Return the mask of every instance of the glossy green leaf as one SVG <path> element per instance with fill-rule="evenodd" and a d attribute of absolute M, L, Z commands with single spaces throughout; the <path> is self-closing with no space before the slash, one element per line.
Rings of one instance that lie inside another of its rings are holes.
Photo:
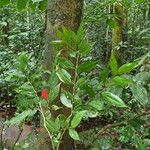
<path fill-rule="evenodd" d="M 100 73 L 100 80 L 104 82 L 105 83 L 108 78 L 110 71 L 108 67 L 107 67 L 102 71 Z"/>
<path fill-rule="evenodd" d="M 84 31 L 84 27 L 83 22 L 81 22 L 77 32 L 77 40 L 78 38 L 77 44 L 81 42 L 83 39 L 85 34 Z"/>
<path fill-rule="evenodd" d="M 57 71 L 57 74 L 61 82 L 68 84 L 72 84 L 71 77 L 71 76 L 65 69 L 61 69 Z"/>
<path fill-rule="evenodd" d="M 89 54 L 91 50 L 92 47 L 90 43 L 86 43 L 88 42 L 85 40 L 84 40 L 80 43 L 79 48 L 80 54 L 81 56 L 85 56 Z"/>
<path fill-rule="evenodd" d="M 133 63 L 128 63 L 121 66 L 118 70 L 118 74 L 123 74 L 128 73 L 134 69 L 138 63 L 139 62 L 131 62 Z"/>
<path fill-rule="evenodd" d="M 90 106 L 95 109 L 100 111 L 105 109 L 104 105 L 102 104 L 103 103 L 98 100 L 94 100 L 92 101 L 91 101 L 87 104 Z"/>
<path fill-rule="evenodd" d="M 63 26 L 61 32 L 60 29 L 57 33 L 58 37 L 68 44 L 71 43 L 72 39 L 72 36 L 73 32 L 69 30 L 64 27 Z"/>
<path fill-rule="evenodd" d="M 63 46 L 64 45 L 64 41 L 60 40 L 54 40 L 56 41 L 52 41 L 50 44 L 53 46 Z"/>
<path fill-rule="evenodd" d="M 62 93 L 60 97 L 60 100 L 63 105 L 69 108 L 72 108 L 73 107 L 71 101 L 71 99 L 70 101 L 64 93 Z"/>
<path fill-rule="evenodd" d="M 78 71 L 78 73 L 86 72 L 90 72 L 93 68 L 94 69 L 97 63 L 97 61 L 88 61 L 86 62 L 82 62 L 84 63 L 80 64 L 77 71 Z"/>
<path fill-rule="evenodd" d="M 118 66 L 117 61 L 113 53 L 112 53 L 110 58 L 109 65 L 111 69 L 112 74 L 115 75 L 117 74 L 118 70 Z"/>
<path fill-rule="evenodd" d="M 118 85 L 122 86 L 126 86 L 132 83 L 132 81 L 124 77 L 117 76 L 112 79 L 115 84 Z"/>
<path fill-rule="evenodd" d="M 54 71 L 50 74 L 50 78 L 48 82 L 50 86 L 50 88 L 52 88 L 56 86 L 57 86 L 59 80 L 57 75 L 55 71 Z"/>
<path fill-rule="evenodd" d="M 87 83 L 87 79 L 83 77 L 82 77 L 78 79 L 76 83 L 77 88 L 81 88 Z"/>
<path fill-rule="evenodd" d="M 46 127 L 47 127 L 49 131 L 53 133 L 53 132 L 57 132 L 57 130 L 56 125 L 54 121 L 50 119 L 46 119 Z"/>
<path fill-rule="evenodd" d="M 67 58 L 59 57 L 57 60 L 58 65 L 63 68 L 73 69 L 74 68 L 74 64 L 69 60 L 65 59 Z"/>
<path fill-rule="evenodd" d="M 102 95 L 102 97 L 108 101 L 111 105 L 118 107 L 128 107 L 126 105 L 121 98 L 120 98 L 116 95 L 112 94 L 114 93 L 107 92 L 103 92 Z"/>
<path fill-rule="evenodd" d="M 26 8 L 26 7 L 28 0 L 17 0 L 17 7 L 18 11 L 21 11 Z"/>
<path fill-rule="evenodd" d="M 78 133 L 73 129 L 69 129 L 69 134 L 72 139 L 76 140 L 80 140 Z"/>
<path fill-rule="evenodd" d="M 81 112 L 77 112 L 73 118 L 71 122 L 71 128 L 76 128 L 80 123 L 86 111 L 79 111 Z"/>
<path fill-rule="evenodd" d="M 56 86 L 52 88 L 51 88 L 49 96 L 49 102 L 53 102 L 57 97 L 59 95 L 60 89 L 60 84 Z"/>

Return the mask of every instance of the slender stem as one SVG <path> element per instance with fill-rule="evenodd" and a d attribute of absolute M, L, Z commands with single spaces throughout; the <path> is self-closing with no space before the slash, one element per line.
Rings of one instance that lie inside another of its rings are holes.
<path fill-rule="evenodd" d="M 44 124 L 44 128 L 45 128 L 50 138 L 53 150 L 55 150 L 55 148 L 52 137 L 46 125 L 46 120 L 44 115 L 44 111 L 43 111 L 40 101 L 39 103 L 39 110 L 41 113 L 43 120 Z M 33 90 L 37 99 L 39 100 L 39 98 L 37 92 L 32 84 L 29 79 L 28 77 L 27 79 Z"/>
<path fill-rule="evenodd" d="M 50 138 L 53 150 L 55 150 L 55 145 L 54 147 L 53 139 L 46 125 L 46 119 L 44 115 L 44 113 L 40 102 L 39 105 L 39 106 L 42 117 L 43 117 L 44 127 L 46 130 Z"/>
<path fill-rule="evenodd" d="M 73 102 L 74 102 L 76 90 L 76 84 L 78 76 L 77 69 L 78 69 L 80 56 L 78 48 L 77 49 L 77 55 L 76 62 L 75 71 L 75 75 L 73 85 Z"/>
<path fill-rule="evenodd" d="M 59 150 L 59 147 L 64 134 L 65 134 L 66 130 L 66 127 L 63 131 L 59 140 L 59 144 L 57 146 L 56 150 Z"/>
<path fill-rule="evenodd" d="M 77 46 L 77 53 L 75 67 L 75 72 L 73 84 L 73 89 L 72 93 L 73 97 L 72 102 L 74 102 L 75 98 L 76 88 L 76 84 L 78 75 L 77 71 L 79 64 L 79 62 L 80 56 L 79 51 Z M 68 128 L 65 128 L 62 133 L 59 141 L 60 141 L 56 149 L 57 150 L 59 150 L 60 143 L 63 137 L 63 136 L 65 133 L 67 129 Z M 71 113 L 66 120 L 67 120 L 72 117 L 73 113 L 73 107 L 71 110 Z"/>
<path fill-rule="evenodd" d="M 22 126 L 19 134 L 13 146 L 12 145 L 12 150 L 14 150 L 17 143 L 23 131 L 23 127 Z"/>

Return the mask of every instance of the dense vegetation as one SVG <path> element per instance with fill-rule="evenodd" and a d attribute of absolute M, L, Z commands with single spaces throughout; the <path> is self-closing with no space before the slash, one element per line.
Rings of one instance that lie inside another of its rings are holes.
<path fill-rule="evenodd" d="M 0 0 L 0 86 L 0 149 L 10 149 L 19 150 L 23 149 L 64 150 L 69 150 L 73 149 L 80 150 L 150 150 L 150 44 L 150 4 L 149 0 L 80 0 L 52 0 Z M 18 127 L 18 136 L 14 142 L 10 142 L 14 138 L 5 139 L 5 129 L 10 128 L 14 125 Z M 32 128 L 26 139 L 22 140 L 20 139 L 25 131 L 25 126 L 29 126 Z"/>

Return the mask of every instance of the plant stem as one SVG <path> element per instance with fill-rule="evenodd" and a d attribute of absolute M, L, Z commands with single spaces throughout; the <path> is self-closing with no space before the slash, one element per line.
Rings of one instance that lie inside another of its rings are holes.
<path fill-rule="evenodd" d="M 60 141 L 58 145 L 57 146 L 56 150 L 59 150 L 59 147 L 64 134 L 66 132 L 66 128 L 65 128 L 62 133 L 59 141 Z"/>
<path fill-rule="evenodd" d="M 39 105 L 39 106 L 41 114 L 43 118 L 44 126 L 50 138 L 53 150 L 55 150 L 55 148 L 52 137 L 46 125 L 46 121 L 43 110 L 40 102 Z"/>
<path fill-rule="evenodd" d="M 78 69 L 80 56 L 78 48 L 77 49 L 77 55 L 76 62 L 75 66 L 76 64 L 75 69 L 75 75 L 73 85 L 73 103 L 75 99 L 76 88 L 76 84 L 78 75 L 77 70 Z"/>
<path fill-rule="evenodd" d="M 22 126 L 19 134 L 13 146 L 12 145 L 12 150 L 14 150 L 17 143 L 22 133 L 23 129 L 23 128 Z"/>

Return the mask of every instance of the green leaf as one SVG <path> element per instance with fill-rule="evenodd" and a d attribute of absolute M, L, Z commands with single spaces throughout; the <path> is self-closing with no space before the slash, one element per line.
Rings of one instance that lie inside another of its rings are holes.
<path fill-rule="evenodd" d="M 42 0 L 30 0 L 34 2 L 32 3 L 44 1 Z"/>
<path fill-rule="evenodd" d="M 119 96 L 112 94 L 114 93 L 107 92 L 103 92 L 102 95 L 103 98 L 107 100 L 109 100 L 107 101 L 113 105 L 113 106 L 120 107 L 127 107 L 123 101 L 123 100 L 118 97 Z"/>
<path fill-rule="evenodd" d="M 86 72 L 90 72 L 93 68 L 94 69 L 97 63 L 97 61 L 88 61 L 86 62 L 85 62 L 79 65 L 78 70 L 77 69 L 78 73 Z"/>
<path fill-rule="evenodd" d="M 64 41 L 60 40 L 56 40 L 49 43 L 53 46 L 58 46 L 56 47 L 60 46 L 63 46 L 64 45 Z"/>
<path fill-rule="evenodd" d="M 33 10 L 35 10 L 38 5 L 38 1 L 34 0 L 36 1 L 32 0 L 29 0 L 29 7 Z"/>
<path fill-rule="evenodd" d="M 50 119 L 46 119 L 46 127 L 47 127 L 49 131 L 53 133 L 53 132 L 57 132 L 58 131 L 56 127 L 56 125 L 54 121 Z"/>
<path fill-rule="evenodd" d="M 91 50 L 92 47 L 90 43 L 86 43 L 88 42 L 85 40 L 84 40 L 80 43 L 79 47 L 79 51 L 81 56 L 85 56 L 89 54 Z"/>
<path fill-rule="evenodd" d="M 109 65 L 111 69 L 112 74 L 115 75 L 116 75 L 118 70 L 118 66 L 117 61 L 113 53 L 112 53 L 110 58 Z"/>
<path fill-rule="evenodd" d="M 64 27 L 63 26 L 61 32 L 60 29 L 57 33 L 58 37 L 68 44 L 71 43 L 72 39 L 72 36 L 73 32 L 69 30 Z"/>
<path fill-rule="evenodd" d="M 107 23 L 111 29 L 113 29 L 117 26 L 116 22 L 112 19 L 108 19 L 107 22 Z"/>
<path fill-rule="evenodd" d="M 135 68 L 138 63 L 137 61 L 134 62 L 125 64 L 121 66 L 118 70 L 118 74 L 123 74 L 127 73 L 131 71 Z"/>
<path fill-rule="evenodd" d="M 74 64 L 69 60 L 65 59 L 67 58 L 59 57 L 57 60 L 57 62 L 61 68 L 65 68 L 72 69 L 74 68 Z"/>
<path fill-rule="evenodd" d="M 142 4 L 145 0 L 137 0 L 135 1 L 139 4 Z"/>
<path fill-rule="evenodd" d="M 21 113 L 16 115 L 16 116 L 5 122 L 6 124 L 10 126 L 16 124 L 14 125 L 18 125 L 23 122 L 26 118 L 26 117 L 30 117 L 34 115 L 37 111 L 36 109 L 32 110 L 28 109 L 30 110 L 26 110 Z"/>
<path fill-rule="evenodd" d="M 26 7 L 28 0 L 18 0 L 17 3 L 17 7 L 18 11 L 21 11 L 26 8 Z"/>
<path fill-rule="evenodd" d="M 131 86 L 131 90 L 133 94 L 133 95 L 137 102 L 138 102 L 143 106 L 145 106 L 149 101 L 147 90 L 144 88 L 145 87 L 140 84 L 136 84 L 138 85 L 134 84 Z"/>
<path fill-rule="evenodd" d="M 29 59 L 27 55 L 26 54 L 22 54 L 18 57 L 19 65 L 18 63 L 18 68 L 22 71 L 24 71 L 27 67 L 28 63 L 28 59 Z"/>
<path fill-rule="evenodd" d="M 91 88 L 90 86 L 86 84 L 87 85 L 85 85 L 81 88 L 86 91 L 87 94 L 91 97 L 95 96 L 95 93 L 93 89 L 92 90 L 92 86 Z"/>
<path fill-rule="evenodd" d="M 106 67 L 100 74 L 100 80 L 104 82 L 105 83 L 108 78 L 110 71 L 108 67 Z"/>
<path fill-rule="evenodd" d="M 58 82 L 58 80 L 59 80 L 57 75 L 55 71 L 54 71 L 50 74 L 50 78 L 48 82 L 50 86 L 50 88 L 52 88 L 56 86 L 57 86 Z"/>
<path fill-rule="evenodd" d="M 53 105 L 51 106 L 54 111 L 56 111 L 62 108 L 56 105 Z"/>
<path fill-rule="evenodd" d="M 34 97 L 36 95 L 33 94 L 34 92 L 32 87 L 29 82 L 25 82 L 24 84 L 20 86 L 15 89 L 16 92 L 22 95 L 26 95 Z"/>
<path fill-rule="evenodd" d="M 82 41 L 85 35 L 84 29 L 83 22 L 81 22 L 77 32 L 77 40 L 78 38 L 77 44 Z"/>
<path fill-rule="evenodd" d="M 51 103 L 56 99 L 59 94 L 60 88 L 60 84 L 54 87 L 50 90 L 49 101 Z"/>
<path fill-rule="evenodd" d="M 71 76 L 66 70 L 62 69 L 61 69 L 57 71 L 58 78 L 59 78 L 61 82 L 68 84 L 72 84 L 71 77 Z"/>
<path fill-rule="evenodd" d="M 86 111 L 80 111 L 76 113 L 71 122 L 71 128 L 76 128 L 80 123 Z"/>
<path fill-rule="evenodd" d="M 73 129 L 69 129 L 69 134 L 72 139 L 76 140 L 80 140 L 78 133 Z"/>
<path fill-rule="evenodd" d="M 103 104 L 98 100 L 94 100 L 90 102 L 87 104 L 95 109 L 96 109 L 100 111 L 105 109 L 104 104 Z"/>
<path fill-rule="evenodd" d="M 123 86 L 127 86 L 132 83 L 132 81 L 124 77 L 117 76 L 112 79 L 115 84 L 118 85 Z"/>
<path fill-rule="evenodd" d="M 82 88 L 87 82 L 87 78 L 82 77 L 78 79 L 76 83 L 77 88 Z"/>
<path fill-rule="evenodd" d="M 63 105 L 69 108 L 72 108 L 73 107 L 71 101 L 71 99 L 70 101 L 64 93 L 62 93 L 60 97 L 60 100 Z"/>
<path fill-rule="evenodd" d="M 0 0 L 0 7 L 7 5 L 10 3 L 10 0 Z"/>
<path fill-rule="evenodd" d="M 43 11 L 46 10 L 48 2 L 48 0 L 44 0 L 40 2 L 39 3 L 39 9 Z"/>

